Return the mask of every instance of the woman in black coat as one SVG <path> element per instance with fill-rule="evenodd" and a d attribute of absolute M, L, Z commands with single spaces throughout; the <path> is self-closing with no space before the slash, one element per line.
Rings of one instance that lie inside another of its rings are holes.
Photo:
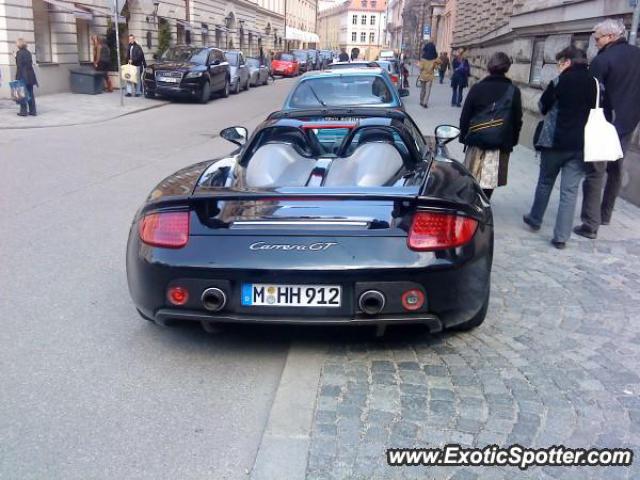
<path fill-rule="evenodd" d="M 466 97 L 460 120 L 460 142 L 465 144 L 466 155 L 465 164 L 474 176 L 489 199 L 495 187 L 507 185 L 508 163 L 510 154 L 519 141 L 519 137 L 522 126 L 522 111 L 521 92 L 506 75 L 512 63 L 509 58 L 504 52 L 497 52 L 489 58 L 488 67 L 489 75 L 482 80 L 473 85 Z M 512 92 L 508 122 L 500 133 L 500 147 L 491 147 L 477 143 L 469 133 L 470 126 L 474 118 L 489 107 L 503 100 L 509 91 Z"/>
<path fill-rule="evenodd" d="M 36 115 L 36 107 L 34 93 L 34 86 L 38 85 L 33 67 L 32 56 L 28 49 L 25 41 L 21 38 L 19 38 L 16 43 L 18 50 L 16 54 L 16 64 L 17 68 L 16 73 L 16 80 L 20 80 L 24 82 L 28 96 L 28 101 L 20 104 L 20 109 L 19 116 L 27 116 L 27 105 L 28 107 L 28 114 L 34 116 Z"/>

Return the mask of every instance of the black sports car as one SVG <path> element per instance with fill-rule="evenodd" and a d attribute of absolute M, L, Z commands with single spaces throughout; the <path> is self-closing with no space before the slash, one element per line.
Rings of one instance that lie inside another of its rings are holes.
<path fill-rule="evenodd" d="M 373 324 L 410 323 L 424 323 L 432 332 L 451 327 L 469 329 L 483 322 L 489 301 L 493 244 L 492 209 L 478 184 L 461 164 L 446 157 L 445 143 L 458 135 L 456 127 L 441 126 L 436 129 L 436 141 L 424 137 L 406 112 L 375 108 L 353 108 L 275 112 L 249 138 L 244 127 L 230 127 L 220 134 L 240 147 L 229 156 L 189 166 L 160 182 L 134 217 L 127 248 L 127 276 L 131 295 L 142 317 L 163 324 L 173 320 L 201 321 L 206 329 L 218 322 L 262 322 L 316 324 Z"/>

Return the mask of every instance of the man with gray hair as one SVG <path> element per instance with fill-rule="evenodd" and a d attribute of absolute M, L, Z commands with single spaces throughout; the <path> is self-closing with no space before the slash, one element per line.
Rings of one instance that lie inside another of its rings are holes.
<path fill-rule="evenodd" d="M 595 25 L 594 36 L 599 52 L 593 60 L 590 67 L 591 74 L 604 86 L 604 99 L 603 106 L 607 117 L 616 127 L 625 156 L 628 150 L 632 135 L 640 120 L 640 48 L 627 43 L 625 26 L 621 21 L 609 19 Z M 610 223 L 615 201 L 620 191 L 623 159 L 612 162 L 586 162 L 586 177 L 583 185 L 582 224 L 574 228 L 574 233 L 595 240 L 600 225 L 606 225 Z M 607 178 L 603 196 L 602 191 L 605 172 Z"/>

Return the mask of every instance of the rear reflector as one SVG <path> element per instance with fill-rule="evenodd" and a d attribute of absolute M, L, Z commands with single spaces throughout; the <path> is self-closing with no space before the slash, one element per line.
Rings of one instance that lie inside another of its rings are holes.
<path fill-rule="evenodd" d="M 398 83 L 399 79 L 400 78 L 396 75 L 391 75 L 392 82 L 395 84 L 396 83 Z"/>
<path fill-rule="evenodd" d="M 414 217 L 407 241 L 410 249 L 421 251 L 428 251 L 441 249 L 454 248 L 468 243 L 473 237 L 477 228 L 478 223 L 475 219 L 459 216 L 452 214 L 446 214 L 431 212 L 418 212 Z"/>
<path fill-rule="evenodd" d="M 182 248 L 187 244 L 189 235 L 189 212 L 160 212 L 146 215 L 140 222 L 140 237 L 143 242 L 152 246 L 168 248 Z"/>
<path fill-rule="evenodd" d="M 424 305 L 425 297 L 424 293 L 418 289 L 411 289 L 403 293 L 401 298 L 402 302 L 403 308 L 408 311 L 415 311 L 420 309 Z"/>
<path fill-rule="evenodd" d="M 189 298 L 189 294 L 187 289 L 182 287 L 171 287 L 168 291 L 167 296 L 169 301 L 174 305 L 185 305 Z"/>

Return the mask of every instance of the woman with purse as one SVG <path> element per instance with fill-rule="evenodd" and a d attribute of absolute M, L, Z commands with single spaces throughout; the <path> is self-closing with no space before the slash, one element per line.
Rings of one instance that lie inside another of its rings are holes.
<path fill-rule="evenodd" d="M 559 249 L 564 248 L 571 234 L 579 185 L 584 175 L 584 132 L 591 108 L 596 104 L 597 90 L 596 79 L 588 72 L 586 51 L 570 46 L 557 53 L 556 58 L 559 76 L 550 83 L 540 98 L 539 107 L 545 118 L 534 140 L 535 148 L 541 151 L 540 171 L 533 204 L 529 213 L 523 216 L 523 221 L 534 231 L 539 231 L 556 178 L 561 173 L 560 199 L 553 236 L 552 245 Z"/>
<path fill-rule="evenodd" d="M 490 58 L 488 64 L 489 75 L 472 86 L 466 98 L 460 119 L 460 142 L 465 145 L 465 164 L 478 182 L 489 200 L 495 187 L 507 185 L 508 161 L 513 147 L 518 144 L 519 136 L 522 126 L 522 110 L 520 90 L 505 76 L 512 64 L 509 58 L 504 52 L 496 52 Z"/>
<path fill-rule="evenodd" d="M 27 106 L 28 108 L 28 114 L 32 116 L 37 116 L 34 92 L 34 86 L 38 85 L 34 69 L 33 68 L 32 56 L 27 47 L 26 42 L 21 38 L 17 38 L 16 45 L 18 49 L 15 57 L 16 63 L 16 79 L 24 83 L 27 96 L 25 101 L 21 102 L 19 116 L 27 116 Z"/>

